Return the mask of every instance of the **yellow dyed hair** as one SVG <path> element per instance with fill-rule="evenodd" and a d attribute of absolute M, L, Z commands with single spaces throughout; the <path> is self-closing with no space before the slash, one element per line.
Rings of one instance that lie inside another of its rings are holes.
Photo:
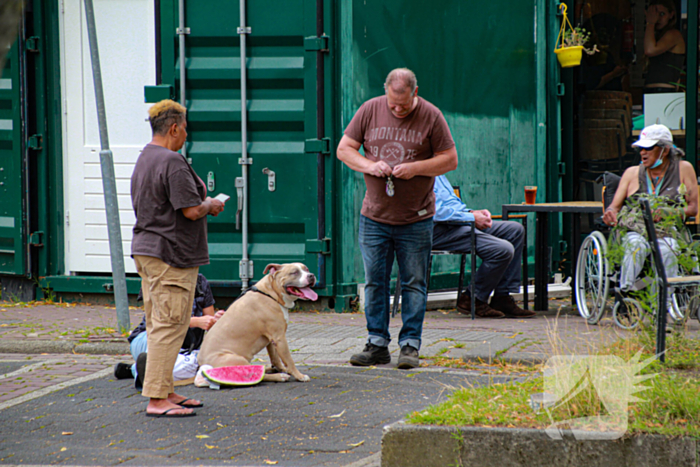
<path fill-rule="evenodd" d="M 176 123 L 179 124 L 185 120 L 187 110 L 184 106 L 170 99 L 166 99 L 155 104 L 149 108 L 149 121 L 154 135 L 165 135 L 171 126 Z"/>

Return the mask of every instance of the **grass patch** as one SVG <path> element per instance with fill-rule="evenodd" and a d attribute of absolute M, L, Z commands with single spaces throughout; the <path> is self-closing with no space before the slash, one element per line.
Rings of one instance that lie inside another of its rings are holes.
<path fill-rule="evenodd" d="M 588 417 L 601 417 L 609 414 L 596 389 L 591 385 L 583 389 L 565 403 L 555 406 L 548 414 L 544 409 L 536 413 L 531 406 L 531 396 L 545 391 L 545 381 L 542 375 L 542 365 L 531 367 L 516 366 L 505 363 L 489 365 L 487 374 L 524 374 L 527 367 L 531 373 L 524 382 L 492 385 L 484 387 L 464 387 L 455 391 L 445 402 L 408 415 L 407 422 L 416 424 L 494 427 L 515 427 L 545 429 L 553 423 Z M 682 332 L 675 332 L 667 336 L 667 360 L 664 365 L 655 360 L 639 371 L 639 375 L 656 375 L 636 387 L 645 389 L 633 395 L 642 400 L 630 402 L 626 412 L 628 416 L 627 433 L 651 433 L 672 436 L 700 437 L 700 340 L 690 338 Z M 619 340 L 588 355 L 614 356 L 628 362 L 636 356 L 642 363 L 654 356 L 655 342 L 653 329 L 643 329 L 631 337 Z M 457 366 L 461 368 L 485 371 L 483 366 L 463 362 Z M 436 364 L 447 365 L 436 356 Z"/>

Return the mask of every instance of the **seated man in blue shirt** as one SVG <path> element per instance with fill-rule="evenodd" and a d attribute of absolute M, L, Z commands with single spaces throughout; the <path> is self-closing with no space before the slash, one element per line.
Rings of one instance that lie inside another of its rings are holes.
<path fill-rule="evenodd" d="M 477 229 L 476 234 L 476 254 L 482 259 L 482 263 L 473 277 L 475 297 L 475 315 L 482 318 L 529 318 L 535 315 L 534 311 L 524 310 L 517 306 L 510 294 L 519 292 L 521 255 L 524 242 L 524 229 L 520 223 L 509 221 L 504 222 L 492 221 L 490 212 L 486 209 L 475 211 L 467 208 L 463 202 L 456 196 L 450 183 L 445 176 L 441 175 L 435 178 L 434 190 L 436 198 L 436 213 L 434 217 L 433 250 L 446 250 L 471 251 L 470 235 L 471 226 L 441 224 L 446 221 L 475 221 Z M 460 313 L 471 315 L 471 299 L 468 288 L 462 295 L 456 307 Z M 489 297 L 493 291 L 494 295 L 489 304 Z"/>

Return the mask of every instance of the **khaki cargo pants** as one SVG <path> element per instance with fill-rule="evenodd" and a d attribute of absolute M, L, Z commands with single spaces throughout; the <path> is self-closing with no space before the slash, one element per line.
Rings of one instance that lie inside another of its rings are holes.
<path fill-rule="evenodd" d="M 134 255 L 137 270 L 142 279 L 142 288 L 146 321 L 148 355 L 142 395 L 150 398 L 165 399 L 169 394 L 174 392 L 173 371 L 175 362 L 189 326 L 199 267 L 179 268 L 173 267 L 154 257 Z"/>

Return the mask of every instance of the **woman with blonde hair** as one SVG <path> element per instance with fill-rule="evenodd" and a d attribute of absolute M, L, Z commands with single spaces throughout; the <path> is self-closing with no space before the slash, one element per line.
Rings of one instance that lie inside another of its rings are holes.
<path fill-rule="evenodd" d="M 195 415 L 192 409 L 204 405 L 200 402 L 174 393 L 173 368 L 189 326 L 199 267 L 209 263 L 207 235 L 207 215 L 217 216 L 224 208 L 223 202 L 207 196 L 205 185 L 179 151 L 185 143 L 187 136 L 186 108 L 172 100 L 164 100 L 149 108 L 149 120 L 153 134 L 151 142 L 145 146 L 138 158 L 131 179 L 131 195 L 136 221 L 133 231 L 131 254 L 141 277 L 146 323 L 148 353 L 144 370 L 142 395 L 150 399 L 146 411 L 148 417 L 187 417 Z"/>

